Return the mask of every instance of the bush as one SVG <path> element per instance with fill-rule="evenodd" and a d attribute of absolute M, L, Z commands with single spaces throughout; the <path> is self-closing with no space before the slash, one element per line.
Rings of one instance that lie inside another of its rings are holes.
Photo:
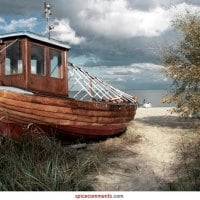
<path fill-rule="evenodd" d="M 200 191 L 200 142 L 198 138 L 197 137 L 197 141 L 192 141 L 184 143 L 182 143 L 180 150 L 180 163 L 176 170 L 177 179 L 178 180 L 173 182 L 169 183 L 169 189 L 175 191 Z"/>
<path fill-rule="evenodd" d="M 199 13 L 193 14 L 187 11 L 185 16 L 180 16 L 174 20 L 173 24 L 175 28 L 179 31 L 180 35 L 180 39 L 175 47 L 165 48 L 165 51 L 163 55 L 163 61 L 166 68 L 164 70 L 167 76 L 173 80 L 172 88 L 168 96 L 166 96 L 162 102 L 175 103 L 176 107 L 176 111 L 180 113 L 184 116 L 192 116 L 199 117 L 200 109 L 199 104 L 200 106 L 200 17 Z"/>

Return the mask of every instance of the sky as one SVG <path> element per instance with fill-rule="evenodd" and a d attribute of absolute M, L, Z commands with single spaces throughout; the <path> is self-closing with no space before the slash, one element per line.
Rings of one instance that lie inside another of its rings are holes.
<path fill-rule="evenodd" d="M 184 13 L 186 9 L 191 10 L 196 12 L 200 11 L 200 0 L 104 0 L 45 0 L 51 5 L 52 13 L 50 22 L 54 27 L 51 33 L 51 37 L 64 42 L 70 45 L 71 49 L 69 53 L 69 61 L 82 66 L 88 71 L 94 75 L 106 81 L 119 89 L 167 89 L 172 82 L 160 72 L 163 67 L 162 60 L 162 52 L 167 47 L 175 44 L 180 37 L 176 30 L 175 31 L 171 25 L 172 20 L 178 15 Z M 22 31 L 26 30 L 38 33 L 43 35 L 47 35 L 46 26 L 46 20 L 44 16 L 44 0 L 0 0 L 0 34 L 9 32 Z"/>

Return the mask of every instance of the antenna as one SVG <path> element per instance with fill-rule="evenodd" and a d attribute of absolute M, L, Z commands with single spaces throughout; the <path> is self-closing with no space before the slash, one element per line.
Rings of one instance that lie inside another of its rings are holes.
<path fill-rule="evenodd" d="M 45 17 L 47 21 L 48 35 L 49 40 L 50 38 L 50 31 L 55 28 L 54 27 L 53 25 L 49 23 L 50 19 L 50 15 L 52 15 L 51 6 L 49 3 L 44 2 L 44 11 Z"/>

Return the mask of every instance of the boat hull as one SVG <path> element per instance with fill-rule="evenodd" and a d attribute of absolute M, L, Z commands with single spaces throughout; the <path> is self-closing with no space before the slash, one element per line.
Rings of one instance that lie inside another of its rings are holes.
<path fill-rule="evenodd" d="M 1 122 L 0 129 L 3 134 L 10 133 L 7 135 L 12 135 L 12 131 L 8 131 L 9 127 L 15 130 L 13 135 L 20 135 L 24 127 L 28 127 L 30 124 L 34 124 L 48 132 L 51 130 L 61 135 L 67 136 L 89 138 L 103 138 L 120 134 L 126 130 L 127 123 L 134 118 L 136 111 L 136 106 L 133 104 L 122 104 L 120 105 L 108 103 L 92 102 L 86 102 L 74 100 L 75 99 L 57 97 L 38 95 L 34 94 L 34 95 L 18 93 L 12 91 L 2 90 L 0 92 L 0 112 Z"/>

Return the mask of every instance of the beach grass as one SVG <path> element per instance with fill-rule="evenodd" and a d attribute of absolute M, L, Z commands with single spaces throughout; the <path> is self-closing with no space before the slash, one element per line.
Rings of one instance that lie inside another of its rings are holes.
<path fill-rule="evenodd" d="M 86 145 L 86 148 L 82 149 L 70 148 L 71 145 L 61 145 L 54 137 L 50 137 L 42 133 L 37 133 L 34 131 L 26 131 L 20 138 L 11 138 L 7 136 L 0 136 L 0 191 L 80 191 L 93 190 L 92 186 L 95 181 L 94 177 L 97 175 L 99 170 L 106 166 L 106 164 L 110 156 L 122 153 L 127 144 L 135 143 L 138 139 L 133 130 L 129 128 L 124 135 L 123 133 L 120 137 L 116 137 Z"/>
<path fill-rule="evenodd" d="M 0 190 L 3 191 L 68 191 L 93 190 L 92 186 L 93 178 L 88 179 L 87 175 L 93 171 L 97 171 L 99 162 L 95 156 L 89 153 L 80 155 L 77 151 L 60 145 L 54 138 L 51 138 L 44 135 L 38 135 L 33 137 L 28 133 L 17 139 L 13 139 L 8 137 L 0 136 Z"/>

